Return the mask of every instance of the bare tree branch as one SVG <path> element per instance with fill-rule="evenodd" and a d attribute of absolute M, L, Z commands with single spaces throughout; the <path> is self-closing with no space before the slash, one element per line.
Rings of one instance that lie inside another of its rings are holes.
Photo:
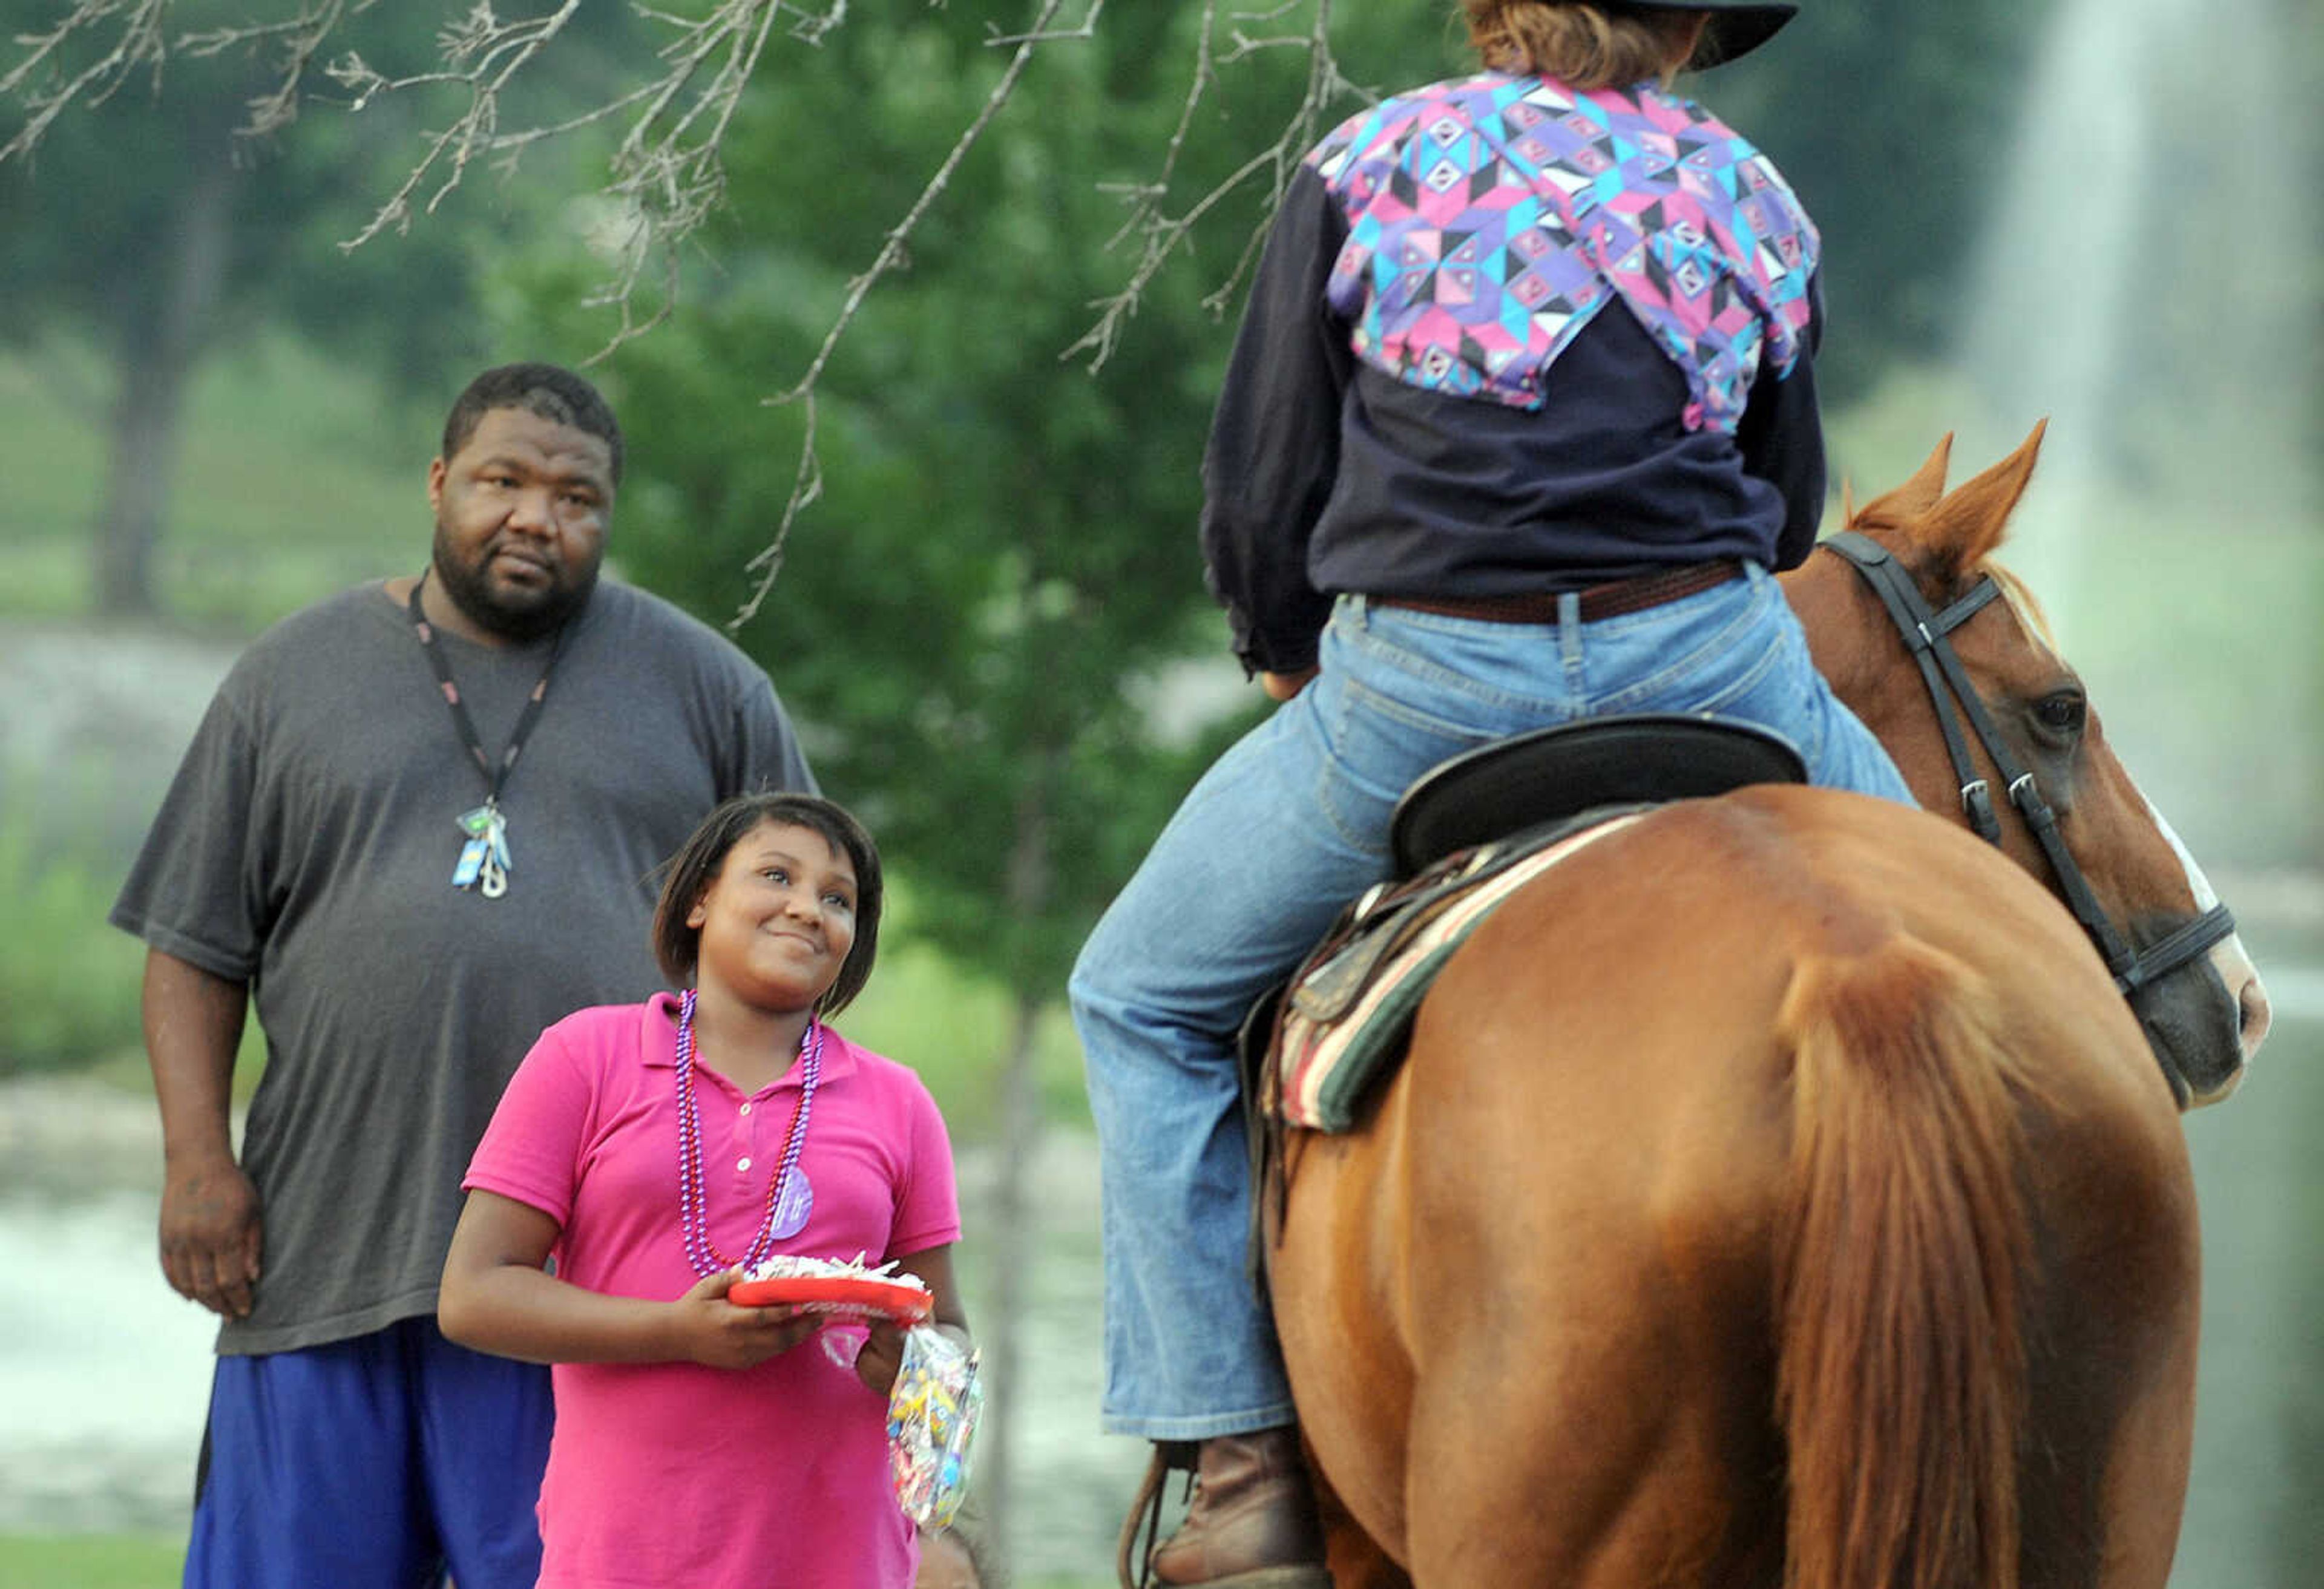
<path fill-rule="evenodd" d="M 851 281 L 848 296 L 804 375 L 788 392 L 764 400 L 774 405 L 808 399 L 807 419 L 797 482 L 767 547 L 752 558 L 748 568 L 758 576 L 751 593 L 728 627 L 737 629 L 757 612 L 779 569 L 788 535 L 800 512 L 820 494 L 822 473 L 815 453 L 815 390 L 835 348 L 854 320 L 870 291 L 882 277 L 906 262 L 908 241 L 922 218 L 945 189 L 957 169 L 1012 94 L 1064 0 L 1042 0 L 1041 11 L 979 111 L 899 223 L 888 233 L 872 265 Z"/>
<path fill-rule="evenodd" d="M 995 34 L 987 42 L 996 48 L 1063 41 L 1088 41 L 1095 38 L 1095 25 L 1104 8 L 1105 0 L 1091 0 L 1090 8 L 1080 23 L 1070 28 L 1030 32 L 1014 35 Z"/>
<path fill-rule="evenodd" d="M 810 383 L 790 396 L 803 400 L 805 425 L 793 484 L 779 521 L 768 544 L 746 564 L 746 572 L 755 576 L 750 594 L 727 624 L 729 631 L 737 631 L 755 615 L 778 578 L 786 552 L 789 530 L 802 512 L 822 495 L 823 479 L 816 443 L 818 396 Z"/>
<path fill-rule="evenodd" d="M 761 0 L 729 0 L 662 52 L 673 66 L 612 159 L 613 179 L 604 191 L 636 218 L 614 282 L 590 300 L 618 305 L 622 324 L 598 358 L 667 318 L 676 297 L 678 249 L 714 215 L 726 192 L 721 149 L 741 95 L 754 77 L 773 25 L 790 7 Z M 642 325 L 636 324 L 632 307 L 636 285 L 647 261 L 659 252 L 664 262 L 665 290 L 659 311 Z M 706 64 L 721 57 L 708 84 L 668 125 L 656 132 L 655 124 Z M 825 14 L 797 14 L 808 36 L 817 39 L 844 18 L 846 0 L 834 0 Z M 708 124 L 689 140 L 697 121 Z"/>
<path fill-rule="evenodd" d="M 1309 28 L 1303 33 L 1252 37 L 1243 24 L 1270 21 L 1295 7 L 1292 0 L 1267 14 L 1240 14 L 1231 19 L 1226 32 L 1230 47 L 1222 54 L 1218 48 L 1222 25 L 1219 0 L 1204 0 L 1193 77 L 1159 172 L 1149 183 L 1118 189 L 1130 212 L 1110 248 L 1135 235 L 1139 254 L 1120 291 L 1093 304 L 1098 317 L 1089 330 L 1059 355 L 1065 360 L 1087 353 L 1092 374 L 1103 367 L 1150 283 L 1205 217 L 1261 172 L 1268 173 L 1267 213 L 1271 216 L 1300 160 L 1315 141 L 1323 113 L 1344 94 L 1360 92 L 1342 73 L 1329 40 L 1333 0 L 1316 0 Z M 1218 68 L 1265 50 L 1299 48 L 1308 52 L 1310 69 L 1304 98 L 1270 145 L 1182 211 L 1173 214 L 1163 208 L 1197 107 L 1218 83 Z M 1223 314 L 1264 243 L 1265 222 L 1250 231 L 1233 269 L 1205 296 L 1204 304 L 1215 317 Z"/>
<path fill-rule="evenodd" d="M 421 159 L 362 232 L 340 246 L 352 251 L 392 225 L 400 233 L 409 228 L 411 197 L 440 166 L 446 168 L 441 181 L 425 205 L 429 214 L 459 185 L 471 161 L 495 148 L 501 93 L 551 42 L 578 8 L 579 0 L 563 0 L 555 13 L 513 23 L 501 23 L 487 0 L 477 0 L 465 19 L 445 29 L 438 37 L 447 70 L 406 79 L 387 79 L 350 53 L 327 69 L 333 79 L 354 93 L 358 110 L 378 93 L 401 90 L 423 84 L 454 83 L 468 91 L 467 109 L 449 126 L 433 134 Z"/>
<path fill-rule="evenodd" d="M 321 0 L 288 21 L 188 33 L 177 41 L 176 48 L 198 58 L 215 56 L 233 48 L 273 41 L 281 41 L 282 60 L 280 76 L 272 90 L 249 101 L 250 115 L 242 131 L 248 136 L 263 136 L 294 122 L 307 70 L 325 44 L 346 19 L 369 10 L 376 0 Z"/>
<path fill-rule="evenodd" d="M 0 164 L 12 158 L 28 159 L 58 115 L 76 103 L 99 105 L 108 99 L 133 69 L 148 66 L 158 80 L 167 51 L 161 30 L 171 0 L 82 0 L 48 33 L 20 36 L 15 41 L 26 46 L 27 55 L 0 79 L 0 94 L 24 93 L 28 109 L 26 123 L 0 150 Z M 111 48 L 92 63 L 46 93 L 25 87 L 29 80 L 75 35 L 119 16 L 119 32 Z"/>

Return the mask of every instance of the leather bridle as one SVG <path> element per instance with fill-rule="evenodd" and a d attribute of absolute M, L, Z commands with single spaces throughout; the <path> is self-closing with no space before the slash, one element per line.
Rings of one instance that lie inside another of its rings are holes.
<path fill-rule="evenodd" d="M 2055 877 L 2066 904 L 2094 943 L 2124 996 L 2133 1001 L 2159 980 L 2201 957 L 2236 930 L 2228 907 L 2218 904 L 2142 951 L 2134 947 L 2107 915 L 2059 832 L 2056 815 L 2032 774 L 2015 763 L 1947 637 L 2002 593 L 1990 572 L 1940 613 L 1930 607 L 1909 573 L 1884 547 L 1858 532 L 1843 531 L 1821 543 L 1852 565 L 1877 593 L 1924 679 L 1959 785 L 1963 811 L 1973 831 L 1997 846 L 2002 837 L 1989 784 L 1977 773 L 1961 724 L 1964 718 L 2006 785 L 2006 796 L 2025 822 Z"/>

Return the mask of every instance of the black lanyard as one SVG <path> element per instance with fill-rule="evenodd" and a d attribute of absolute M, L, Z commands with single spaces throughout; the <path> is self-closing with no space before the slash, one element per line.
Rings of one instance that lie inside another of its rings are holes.
<path fill-rule="evenodd" d="M 560 625 L 547 662 L 522 710 L 496 766 L 486 752 L 432 626 L 422 611 L 420 591 L 428 574 L 424 572 L 412 584 L 406 607 L 410 620 L 439 683 L 458 734 L 486 780 L 486 805 L 496 808 L 502 790 L 540 714 L 552 672 L 561 651 L 567 628 Z"/>

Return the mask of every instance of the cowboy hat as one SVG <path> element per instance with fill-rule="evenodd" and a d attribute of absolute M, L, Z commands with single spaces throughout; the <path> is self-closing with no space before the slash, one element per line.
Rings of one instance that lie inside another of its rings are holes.
<path fill-rule="evenodd" d="M 1711 14 L 1704 45 L 1694 64 L 1704 68 L 1738 58 L 1768 40 L 1797 13 L 1797 5 L 1748 3 L 1744 0 L 1618 0 L 1622 7 L 1646 10 L 1700 10 Z"/>

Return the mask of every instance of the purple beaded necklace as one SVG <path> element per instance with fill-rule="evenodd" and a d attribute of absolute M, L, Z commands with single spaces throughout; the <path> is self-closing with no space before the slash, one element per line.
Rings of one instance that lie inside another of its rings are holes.
<path fill-rule="evenodd" d="M 693 1024 L 697 994 L 690 988 L 683 994 L 676 1042 L 676 1091 L 679 1142 L 679 1194 L 681 1230 L 687 1258 L 697 1273 L 706 1277 L 739 1265 L 719 1252 L 709 1235 L 699 1116 L 693 1084 L 694 1053 Z M 774 1240 L 778 1211 L 798 1168 L 819 1076 L 824 1026 L 813 1017 L 802 1040 L 802 1086 L 779 1164 L 769 1185 L 766 1212 L 756 1236 L 739 1267 L 752 1270 L 766 1257 Z"/>

